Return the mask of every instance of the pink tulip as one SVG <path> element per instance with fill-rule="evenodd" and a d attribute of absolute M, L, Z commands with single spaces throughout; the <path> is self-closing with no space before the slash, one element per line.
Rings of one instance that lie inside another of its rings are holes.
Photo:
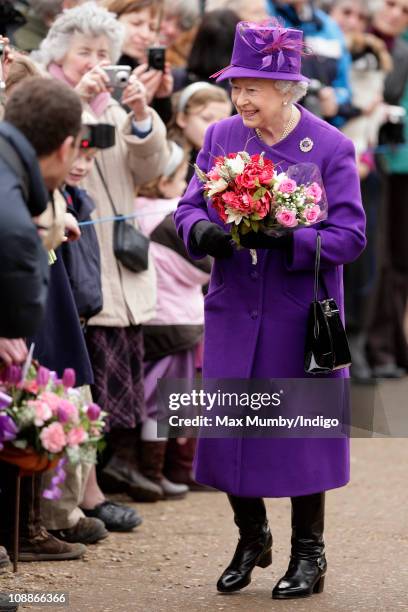
<path fill-rule="evenodd" d="M 75 386 L 76 379 L 75 370 L 71 368 L 68 368 L 64 370 L 64 371 L 62 379 L 62 382 L 65 388 L 71 388 Z"/>

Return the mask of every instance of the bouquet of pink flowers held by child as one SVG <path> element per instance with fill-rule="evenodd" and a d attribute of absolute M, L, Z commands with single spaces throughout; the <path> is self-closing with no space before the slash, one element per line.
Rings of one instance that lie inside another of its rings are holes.
<path fill-rule="evenodd" d="M 210 200 L 220 219 L 226 224 L 230 224 L 231 237 L 236 244 L 240 246 L 240 237 L 252 231 L 256 232 L 260 231 L 273 236 L 280 236 L 290 231 L 313 225 L 327 218 L 327 201 L 319 169 L 314 163 L 303 163 L 290 166 L 286 172 L 278 172 L 276 166 L 262 154 L 250 155 L 244 151 L 215 158 L 215 163 L 209 172 L 205 173 L 196 165 L 196 174 L 203 183 L 205 196 Z M 256 263 L 256 252 L 251 248 L 253 263 Z"/>

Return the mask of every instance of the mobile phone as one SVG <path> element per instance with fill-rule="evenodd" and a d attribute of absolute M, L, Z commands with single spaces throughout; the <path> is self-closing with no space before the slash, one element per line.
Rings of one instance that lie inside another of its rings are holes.
<path fill-rule="evenodd" d="M 131 73 L 131 67 L 126 65 L 113 65 L 109 66 L 103 67 L 103 69 L 109 78 L 109 85 L 114 88 L 123 88 L 123 89 L 127 86 Z"/>
<path fill-rule="evenodd" d="M 165 54 L 166 48 L 163 46 L 154 46 L 148 48 L 148 64 L 149 68 L 156 69 L 154 70 L 164 71 L 165 65 Z"/>

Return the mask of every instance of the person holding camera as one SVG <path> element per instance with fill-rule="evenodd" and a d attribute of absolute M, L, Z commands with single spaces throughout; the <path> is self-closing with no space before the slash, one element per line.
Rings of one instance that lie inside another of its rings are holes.
<path fill-rule="evenodd" d="M 156 112 L 147 106 L 146 91 L 142 83 L 133 75 L 123 91 L 122 102 L 131 109 L 128 114 L 110 94 L 109 78 L 104 69 L 105 64 L 115 64 L 119 57 L 124 39 L 124 28 L 106 9 L 93 3 L 86 3 L 78 7 L 64 12 L 54 23 L 42 44 L 37 57 L 53 77 L 66 82 L 81 95 L 84 106 L 98 122 L 115 125 L 116 142 L 114 146 L 98 153 L 95 165 L 81 184 L 88 192 L 96 204 L 93 218 L 133 214 L 135 187 L 142 182 L 153 179 L 162 173 L 166 160 L 166 129 Z M 136 272 L 123 263 L 114 244 L 112 223 L 97 223 L 96 228 L 101 255 L 103 310 L 90 319 L 86 336 L 95 379 L 92 390 L 94 398 L 109 414 L 111 464 L 111 479 L 124 488 L 149 486 L 136 470 L 137 425 L 144 419 L 143 358 L 143 340 L 141 324 L 155 315 L 156 287 L 155 272 L 145 246 L 142 254 L 143 266 Z M 133 220 L 117 227 L 137 233 L 137 222 Z M 136 237 L 140 244 L 140 233 Z"/>
<path fill-rule="evenodd" d="M 267 0 L 269 14 L 282 20 L 287 27 L 300 29 L 304 32 L 307 51 L 302 58 L 302 69 L 304 73 L 311 81 L 307 95 L 302 104 L 312 112 L 339 128 L 345 121 L 343 116 L 344 106 L 347 113 L 351 94 L 349 84 L 350 56 L 345 44 L 344 36 L 335 22 L 323 11 L 315 7 L 315 3 L 311 0 Z"/>
<path fill-rule="evenodd" d="M 118 21 L 125 26 L 125 36 L 122 47 L 122 54 L 118 61 L 119 65 L 129 65 L 146 89 L 147 100 L 166 124 L 170 121 L 172 112 L 170 99 L 173 89 L 173 79 L 170 64 L 165 61 L 165 48 L 156 44 L 159 36 L 161 0 L 103 0 L 102 5 L 108 10 L 116 14 Z"/>
<path fill-rule="evenodd" d="M 408 243 L 406 239 L 406 230 L 408 223 L 408 209 L 406 203 L 408 188 L 408 168 L 406 148 L 397 145 L 407 137 L 407 125 L 401 124 L 401 109 L 391 109 L 396 116 L 390 118 L 397 123 L 387 123 L 387 132 L 383 135 L 389 144 L 389 152 L 380 158 L 383 163 L 385 190 L 385 198 L 383 215 L 379 222 L 382 229 L 380 250 L 380 271 L 376 297 L 367 342 L 368 355 L 375 378 L 401 378 L 408 373 L 408 346 L 405 333 L 405 316 L 408 298 Z M 408 27 L 408 0 L 383 0 L 374 13 L 372 21 L 372 32 L 383 40 L 392 56 L 394 67 L 385 80 L 384 99 L 389 105 L 402 105 L 402 113 L 408 110 L 408 45 L 400 37 Z"/>
<path fill-rule="evenodd" d="M 381 209 L 382 193 L 382 184 L 374 152 L 379 140 L 379 131 L 386 118 L 387 106 L 383 103 L 384 82 L 393 67 L 393 62 L 385 42 L 369 30 L 371 12 L 365 0 L 325 0 L 323 6 L 343 31 L 352 60 L 350 75 L 352 98 L 350 102 L 348 119 L 341 129 L 353 142 L 356 149 L 363 203 L 367 217 L 367 247 L 357 261 L 345 267 L 344 279 L 347 331 L 352 359 L 351 373 L 354 379 L 361 382 L 371 381 L 372 371 L 368 362 L 366 352 L 366 343 L 376 284 L 378 280 L 378 239 L 382 227 L 377 221 Z"/>

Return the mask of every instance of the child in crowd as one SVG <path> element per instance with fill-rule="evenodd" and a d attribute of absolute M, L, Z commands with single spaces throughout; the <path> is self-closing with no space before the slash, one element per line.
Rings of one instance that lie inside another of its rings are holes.
<path fill-rule="evenodd" d="M 190 85 L 174 96 L 174 108 L 173 117 L 169 129 L 169 137 L 175 141 L 185 150 L 190 162 L 187 175 L 188 182 L 194 174 L 194 165 L 197 156 L 204 143 L 205 132 L 211 124 L 226 118 L 231 114 L 232 106 L 228 94 L 220 87 L 201 81 Z"/>
<path fill-rule="evenodd" d="M 140 446 L 140 469 L 144 475 L 161 486 L 165 498 L 183 497 L 189 488 L 185 484 L 192 484 L 191 469 L 192 458 L 191 439 L 187 471 L 184 478 L 178 478 L 178 484 L 169 480 L 163 474 L 166 469 L 170 472 L 174 466 L 165 465 L 166 439 L 158 439 L 156 429 L 157 407 L 157 379 L 162 378 L 195 378 L 195 351 L 202 338 L 204 318 L 204 308 L 202 288 L 209 280 L 211 262 L 209 256 L 196 262 L 188 256 L 183 244 L 176 231 L 173 214 L 186 186 L 187 161 L 183 149 L 174 142 L 170 141 L 168 163 L 162 176 L 149 184 L 140 187 L 136 204 L 142 231 L 149 236 L 157 274 L 157 298 L 156 317 L 144 325 L 145 359 L 144 367 L 145 385 L 145 400 L 148 418 L 142 426 Z"/>
<path fill-rule="evenodd" d="M 63 492 L 62 498 L 57 502 L 43 499 L 41 503 L 41 512 L 47 529 L 60 539 L 70 542 L 92 543 L 106 536 L 106 530 L 102 531 L 99 527 L 104 526 L 110 531 L 129 531 L 141 523 L 139 515 L 131 508 L 106 500 L 97 483 L 95 466 L 84 463 L 66 468 L 67 478 L 62 488 Z M 65 273 L 68 279 L 77 313 L 84 330 L 87 320 L 99 312 L 103 307 L 101 280 L 100 255 L 99 246 L 94 226 L 90 224 L 82 226 L 80 239 L 75 242 L 66 242 L 61 246 L 57 257 L 61 257 Z M 67 210 L 81 223 L 90 221 L 95 204 L 86 191 L 79 187 L 92 168 L 98 151 L 97 146 L 110 147 L 113 143 L 96 143 L 98 128 L 106 133 L 106 126 L 97 126 L 89 114 L 83 113 L 83 121 L 92 136 L 84 134 L 79 152 L 66 179 L 62 193 L 67 203 Z M 45 474 L 43 484 L 46 489 L 53 474 Z M 81 339 L 86 353 L 85 343 L 81 332 Z M 78 344 L 73 344 L 73 351 Z M 84 382 L 91 383 L 92 379 Z"/>

